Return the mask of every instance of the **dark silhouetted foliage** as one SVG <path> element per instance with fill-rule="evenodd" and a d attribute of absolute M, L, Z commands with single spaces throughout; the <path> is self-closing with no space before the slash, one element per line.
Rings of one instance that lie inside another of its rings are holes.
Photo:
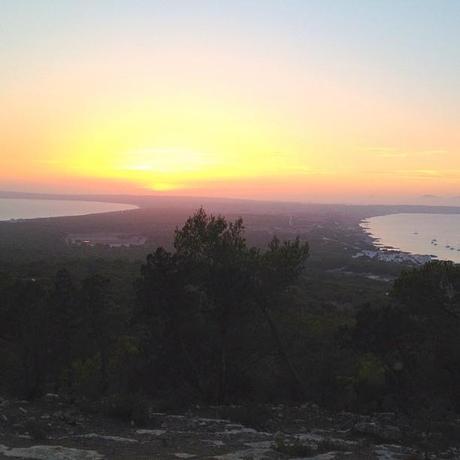
<path fill-rule="evenodd" d="M 460 411 L 460 268 L 452 263 L 436 262 L 402 273 L 386 297 L 380 285 L 375 288 L 375 298 L 361 297 L 363 291 L 344 276 L 325 279 L 307 265 L 309 245 L 298 237 L 284 242 L 275 237 L 265 248 L 247 245 L 242 220 L 228 221 L 225 217 L 209 215 L 201 208 L 174 232 L 174 245 L 151 252 L 144 263 L 91 257 L 86 264 L 53 260 L 55 275 L 33 276 L 41 262 L 34 260 L 24 268 L 2 269 L 0 282 L 0 391 L 32 399 L 50 391 L 66 393 L 73 398 L 100 400 L 106 412 L 142 425 L 146 416 L 142 401 L 148 397 L 159 410 L 174 409 L 198 402 L 217 403 L 246 402 L 246 409 L 231 416 L 261 426 L 265 416 L 259 403 L 312 399 L 328 407 L 366 412 L 377 410 L 396 410 L 431 417 Z M 340 284 L 339 305 L 323 301 L 324 294 Z"/>

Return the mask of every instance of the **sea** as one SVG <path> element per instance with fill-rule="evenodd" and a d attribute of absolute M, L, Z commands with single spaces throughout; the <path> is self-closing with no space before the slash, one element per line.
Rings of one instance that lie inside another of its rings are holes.
<path fill-rule="evenodd" d="M 436 214 L 400 213 L 369 218 L 362 222 L 362 226 L 372 237 L 376 238 L 379 246 L 388 247 L 413 254 L 428 255 L 436 256 L 438 260 L 450 260 L 456 263 L 460 263 L 460 214 Z"/>
<path fill-rule="evenodd" d="M 0 221 L 11 220 L 67 216 L 76 216 L 90 214 L 112 212 L 125 210 L 136 209 L 137 206 L 126 204 L 91 201 L 61 200 L 29 199 L 15 199 L 0 198 Z"/>

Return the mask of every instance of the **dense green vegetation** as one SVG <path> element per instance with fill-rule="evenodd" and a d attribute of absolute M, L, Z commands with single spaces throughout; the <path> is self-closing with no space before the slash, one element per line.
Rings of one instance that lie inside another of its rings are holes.
<path fill-rule="evenodd" d="M 146 396 L 165 409 L 201 402 L 224 404 L 234 402 L 316 401 L 331 408 L 357 411 L 396 410 L 408 413 L 445 415 L 460 411 L 460 268 L 450 263 L 433 262 L 420 269 L 405 271 L 392 284 L 317 269 L 318 254 L 299 238 L 282 242 L 275 237 L 265 248 L 252 247 L 245 242 L 243 222 L 208 215 L 201 209 L 175 231 L 173 247 L 155 249 L 142 263 L 134 258 L 57 257 L 13 265 L 4 262 L 0 274 L 0 391 L 31 399 L 50 391 L 64 393 L 76 399 L 100 399 L 134 401 Z"/>

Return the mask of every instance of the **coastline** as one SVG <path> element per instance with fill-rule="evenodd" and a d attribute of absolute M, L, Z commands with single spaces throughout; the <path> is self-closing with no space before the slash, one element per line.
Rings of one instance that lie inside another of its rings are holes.
<path fill-rule="evenodd" d="M 138 205 L 115 202 L 106 202 L 79 200 L 53 200 L 37 198 L 33 199 L 25 198 L 0 198 L 0 204 L 7 204 L 0 214 L 0 222 L 15 223 L 38 219 L 46 219 L 66 217 L 75 217 L 96 214 L 102 214 L 114 212 L 124 212 L 139 209 Z M 32 207 L 30 202 L 34 202 Z"/>
<path fill-rule="evenodd" d="M 398 215 L 399 213 L 393 214 L 386 214 L 379 216 L 366 217 L 360 220 L 358 225 L 365 236 L 366 242 L 372 246 L 373 250 L 364 250 L 354 256 L 354 258 L 364 256 L 376 260 L 388 262 L 407 263 L 414 265 L 423 265 L 426 263 L 433 261 L 449 261 L 454 263 L 458 263 L 451 259 L 439 257 L 437 254 L 417 252 L 413 252 L 406 250 L 399 246 L 391 245 L 384 243 L 383 238 L 378 236 L 372 232 L 371 226 L 368 220 L 378 217 L 385 217 Z"/>

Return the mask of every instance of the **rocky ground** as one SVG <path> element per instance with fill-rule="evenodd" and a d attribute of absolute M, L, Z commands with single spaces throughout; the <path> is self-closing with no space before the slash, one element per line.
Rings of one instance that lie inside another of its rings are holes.
<path fill-rule="evenodd" d="M 460 421 L 449 423 L 449 441 L 433 426 L 429 435 L 417 432 L 412 424 L 393 413 L 378 413 L 371 416 L 360 416 L 348 413 L 330 413 L 313 404 L 291 407 L 282 405 L 251 409 L 243 407 L 197 407 L 186 413 L 160 413 L 149 410 L 147 419 L 140 425 L 128 420 L 123 421 L 88 411 L 64 401 L 56 395 L 48 395 L 41 400 L 31 403 L 24 401 L 0 400 L 0 459 L 87 460 L 110 459 L 118 460 L 187 459 L 245 460 L 270 459 L 294 459 L 339 460 L 343 459 L 412 460 L 427 458 L 460 459 Z"/>

